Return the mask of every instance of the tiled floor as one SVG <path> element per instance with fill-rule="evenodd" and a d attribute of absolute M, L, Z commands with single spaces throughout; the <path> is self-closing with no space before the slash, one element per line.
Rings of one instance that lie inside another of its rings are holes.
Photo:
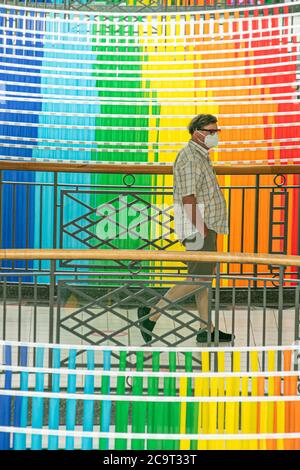
<path fill-rule="evenodd" d="M 68 328 L 75 326 L 77 335 L 63 328 L 59 329 L 59 343 L 79 345 L 88 343 L 84 335 L 89 334 L 88 339 L 90 343 L 99 344 L 103 334 L 112 335 L 119 345 L 130 346 L 139 346 L 143 344 L 140 332 L 137 326 L 126 329 L 128 323 L 137 321 L 136 310 L 114 309 L 114 314 L 104 311 L 103 315 L 99 315 L 99 308 L 90 308 L 88 313 L 83 310 L 76 315 L 76 320 L 72 319 L 67 322 Z M 220 311 L 219 328 L 225 332 L 235 332 L 235 346 L 258 346 L 263 344 L 270 345 L 278 345 L 278 325 L 280 321 L 277 310 L 270 308 L 264 311 L 253 306 L 249 312 L 247 308 L 236 309 L 233 317 L 232 311 L 228 309 Z M 45 342 L 49 342 L 49 307 L 44 305 L 33 306 L 25 305 L 18 306 L 13 303 L 6 305 L 5 314 L 5 329 L 3 328 L 4 316 L 4 310 L 0 303 L 0 336 L 10 340 Z M 295 309 L 283 310 L 282 321 L 282 344 L 293 344 L 295 327 Z M 160 317 L 155 328 L 155 335 L 166 337 L 169 344 L 175 344 L 179 339 L 173 334 L 168 333 L 179 325 L 170 317 Z M 73 304 L 61 309 L 60 314 L 61 318 L 65 318 L 74 313 L 79 307 Z M 194 337 L 181 342 L 182 347 L 198 346 Z M 161 355 L 161 367 L 168 367 L 168 354 Z M 191 330 L 181 327 L 179 331 L 183 337 L 191 335 Z M 177 353 L 177 364 L 184 367 L 184 355 Z M 184 323 L 192 319 L 188 314 L 182 314 L 179 319 Z M 77 356 L 77 365 L 84 363 L 85 359 L 82 353 Z M 82 322 L 89 320 L 89 324 L 95 331 L 91 332 Z M 200 327 L 198 320 L 192 323 L 192 327 L 196 330 Z M 166 346 L 164 341 L 156 341 L 155 346 Z M 56 325 L 57 312 L 55 310 L 53 321 Z M 78 385 L 83 384 L 82 377 L 78 377 Z M 112 363 L 118 363 L 118 358 L 112 357 Z M 62 359 L 67 358 L 67 353 L 63 350 Z M 53 342 L 57 341 L 56 332 L 54 332 Z M 115 344 L 112 340 L 101 344 Z M 193 357 L 200 361 L 200 353 Z M 242 360 L 242 367 L 246 365 L 244 356 Z M 193 311 L 193 312 L 197 319 L 197 311 Z M 223 343 L 224 347 L 230 345 Z"/>
<path fill-rule="evenodd" d="M 60 328 L 59 333 L 59 342 L 65 344 L 85 344 L 84 336 L 91 332 L 90 338 L 92 343 L 98 343 L 102 332 L 106 335 L 113 335 L 121 345 L 138 346 L 142 344 L 141 334 L 137 326 L 132 326 L 129 330 L 125 329 L 128 322 L 137 320 L 136 311 L 132 309 L 128 310 L 114 309 L 120 316 L 110 314 L 106 312 L 99 317 L 99 309 L 90 309 L 91 314 L 95 315 L 94 319 L 85 312 L 81 312 L 76 316 L 79 321 L 72 319 L 68 320 L 67 327 L 77 326 L 76 331 L 78 335 Z M 3 307 L 0 303 L 0 337 L 12 340 L 45 342 L 49 342 L 49 307 L 41 305 L 35 310 L 33 306 L 19 306 L 15 304 L 6 305 L 5 322 L 5 329 L 3 325 L 4 321 Z M 278 311 L 272 308 L 267 309 L 265 313 L 260 309 L 253 307 L 249 313 L 247 309 L 239 309 L 235 311 L 234 322 L 235 346 L 246 346 L 248 341 L 250 346 L 263 345 L 264 336 L 263 332 L 265 329 L 265 345 L 278 345 Z M 295 319 L 295 310 L 283 310 L 282 323 L 282 344 L 290 344 L 294 341 Z M 156 335 L 162 336 L 180 325 L 171 318 L 161 316 L 154 331 Z M 233 324 L 232 310 L 223 310 L 220 312 L 219 327 L 222 331 L 231 332 Z M 62 308 L 60 317 L 66 317 L 74 312 L 74 308 Z M 181 346 L 196 346 L 195 339 L 193 338 L 183 342 Z M 190 329 L 182 327 L 179 331 L 183 337 L 192 333 Z M 191 319 L 188 315 L 182 314 L 179 319 L 184 323 Z M 98 331 L 92 332 L 83 324 L 90 317 L 89 326 Z M 195 330 L 199 328 L 199 321 L 194 321 L 191 325 Z M 164 342 L 156 342 L 154 346 L 164 346 Z M 172 344 L 172 337 L 168 335 L 168 341 Z M 56 342 L 56 333 L 54 331 L 53 342 Z M 196 317 L 197 312 L 193 311 Z"/>

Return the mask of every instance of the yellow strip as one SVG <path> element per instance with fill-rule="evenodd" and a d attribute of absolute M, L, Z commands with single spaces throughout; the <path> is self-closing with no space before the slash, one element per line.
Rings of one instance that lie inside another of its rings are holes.
<path fill-rule="evenodd" d="M 226 433 L 231 434 L 238 434 L 239 430 L 239 404 L 234 402 L 230 403 L 226 403 L 226 414 L 225 412 L 226 422 L 225 424 L 226 428 Z M 240 378 L 229 378 L 226 382 L 226 386 L 227 390 L 226 392 L 227 396 L 239 396 L 240 392 Z M 240 372 L 240 362 L 241 356 L 240 352 L 233 352 L 233 372 Z M 226 449 L 235 450 L 241 449 L 241 441 L 238 440 L 234 441 L 227 441 Z"/>
<path fill-rule="evenodd" d="M 250 428 L 251 416 L 251 405 L 247 400 L 244 402 L 242 402 L 241 407 L 241 432 L 244 434 L 248 434 Z M 242 396 L 244 397 L 248 397 L 248 391 L 249 381 L 248 377 L 242 377 Z M 242 449 L 245 450 L 249 450 L 249 441 L 245 440 L 243 441 L 242 442 Z"/>
<path fill-rule="evenodd" d="M 218 402 L 218 433 L 223 435 L 224 431 L 225 409 L 225 403 Z M 225 370 L 225 356 L 224 352 L 218 352 L 218 371 L 220 372 L 224 372 Z M 225 396 L 225 379 L 223 378 L 219 378 L 218 381 L 218 396 L 223 397 L 221 396 Z M 218 449 L 220 450 L 224 450 L 226 448 L 225 443 L 225 441 L 219 441 L 218 445 Z"/>
<path fill-rule="evenodd" d="M 260 406 L 259 423 L 259 432 L 260 434 L 269 432 L 268 431 L 269 415 L 270 404 L 271 406 L 273 404 L 270 402 L 262 402 L 258 405 Z M 265 439 L 261 440 L 260 440 L 259 444 L 260 450 L 267 450 L 267 442 Z"/>
<path fill-rule="evenodd" d="M 249 424 L 248 432 L 256 434 L 257 432 L 257 424 L 258 410 L 258 406 L 257 402 L 254 402 L 249 405 L 251 409 Z M 258 372 L 259 368 L 258 353 L 255 351 L 250 352 L 250 370 Z M 251 381 L 252 383 L 251 392 L 252 396 L 257 396 L 258 392 L 258 381 L 256 377 L 252 377 Z M 257 440 L 249 440 L 249 450 L 258 450 L 258 444 Z"/>
<path fill-rule="evenodd" d="M 202 419 L 202 433 L 205 435 L 209 433 L 209 411 L 208 404 L 204 403 L 203 402 L 201 415 Z M 209 357 L 209 352 L 204 352 L 201 354 L 202 366 L 202 372 L 210 372 Z M 209 378 L 202 378 L 202 396 L 209 396 Z M 198 441 L 198 449 L 203 450 L 208 450 L 208 441 L 202 440 L 204 441 Z"/>
<path fill-rule="evenodd" d="M 235 352 L 234 354 L 233 367 L 233 371 L 236 372 L 240 372 L 241 370 L 241 353 L 239 352 Z M 235 432 L 238 433 L 239 431 L 239 423 L 240 419 L 239 412 L 239 404 L 235 402 Z M 234 378 L 234 396 L 239 396 L 240 394 L 240 379 L 241 378 L 238 377 Z M 242 448 L 241 447 L 241 441 L 237 441 L 236 444 L 238 449 Z"/>
<path fill-rule="evenodd" d="M 180 434 L 186 434 L 186 427 L 187 407 L 187 403 L 185 402 L 181 402 L 180 407 Z M 187 395 L 187 391 L 188 381 L 187 377 L 180 377 L 179 384 L 180 385 L 179 390 L 180 397 L 186 397 Z M 180 442 L 180 450 L 189 450 L 190 448 L 190 442 L 189 440 L 181 439 Z"/>
<path fill-rule="evenodd" d="M 217 403 L 215 402 L 211 402 L 208 404 L 209 422 L 209 426 L 208 430 L 209 434 L 216 434 L 217 432 Z M 210 396 L 214 396 L 216 397 L 218 393 L 218 379 L 214 378 L 211 378 L 210 383 Z M 216 450 L 218 449 L 219 441 L 209 441 L 208 444 L 208 449 L 211 450 Z"/>
<path fill-rule="evenodd" d="M 198 376 L 195 380 L 195 396 L 197 396 L 201 397 L 202 395 L 203 383 L 203 379 L 199 377 Z M 200 436 L 202 433 L 202 403 L 199 403 L 198 406 L 198 420 L 197 431 Z M 198 450 L 201 449 L 202 442 L 203 441 L 199 440 L 197 442 L 197 448 Z"/>

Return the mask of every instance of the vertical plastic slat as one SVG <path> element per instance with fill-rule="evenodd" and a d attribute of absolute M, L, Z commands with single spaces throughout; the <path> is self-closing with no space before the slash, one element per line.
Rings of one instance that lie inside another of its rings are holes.
<path fill-rule="evenodd" d="M 94 421 L 94 400 L 84 400 L 83 423 L 83 431 L 93 431 Z M 86 375 L 85 380 L 84 393 L 94 395 L 94 376 Z M 92 349 L 87 352 L 87 366 L 88 370 L 94 370 L 95 367 L 94 352 Z M 93 438 L 82 438 L 82 450 L 92 450 L 93 446 Z"/>
<path fill-rule="evenodd" d="M 172 434 L 176 434 L 180 432 L 180 403 L 171 403 L 166 403 L 168 430 L 166 431 Z M 172 377 L 166 379 L 165 386 L 165 396 L 176 396 L 177 392 L 176 383 L 176 378 Z M 179 440 L 168 440 L 163 442 L 163 450 L 175 450 L 179 448 Z M 169 372 L 176 372 L 176 352 L 169 352 Z"/>
<path fill-rule="evenodd" d="M 198 401 L 197 406 L 198 410 L 197 425 L 197 432 L 200 436 L 202 433 L 203 411 L 202 403 Z M 199 376 L 195 378 L 195 383 L 194 396 L 197 397 L 201 397 L 203 392 L 203 377 L 202 379 L 199 373 Z M 201 440 L 197 440 L 197 450 L 201 449 Z"/>
<path fill-rule="evenodd" d="M 198 412 L 198 406 L 194 403 L 187 403 L 187 424 L 186 429 L 187 433 L 197 434 Z M 185 352 L 185 372 L 193 372 L 193 367 L 192 363 L 193 359 L 193 356 L 191 352 Z M 191 378 L 189 378 L 187 384 L 187 396 L 193 396 L 193 383 Z M 197 441 L 190 441 L 190 449 L 197 450 Z"/>
<path fill-rule="evenodd" d="M 245 397 L 245 401 L 241 403 L 241 432 L 246 434 L 249 433 L 249 428 L 251 420 L 252 407 L 252 403 L 248 402 L 247 398 L 249 394 L 249 380 L 252 380 L 247 377 L 242 377 L 242 396 Z M 249 450 L 249 441 L 247 440 L 242 440 L 242 450 Z"/>
<path fill-rule="evenodd" d="M 161 411 L 162 410 L 161 403 L 156 402 L 154 397 L 153 402 L 149 402 L 148 407 L 148 433 L 157 433 L 161 431 L 160 429 Z M 148 394 L 153 397 L 158 396 L 159 392 L 159 377 L 149 377 L 148 382 Z M 159 372 L 160 358 L 160 352 L 152 352 L 152 368 L 153 372 Z M 152 439 L 147 441 L 147 449 L 151 450 L 160 449 L 160 441 Z"/>
<path fill-rule="evenodd" d="M 132 433 L 141 433 L 145 432 L 146 414 L 147 407 L 146 403 L 142 402 L 132 402 Z M 133 395 L 142 396 L 143 392 L 143 377 L 133 377 L 133 382 L 132 391 Z M 134 450 L 143 450 L 145 447 L 145 440 L 141 439 L 132 439 L 132 443 L 131 448 Z M 137 371 L 143 371 L 144 355 L 143 351 L 139 351 L 136 353 L 137 363 Z"/>
<path fill-rule="evenodd" d="M 76 399 L 68 399 L 66 407 L 66 430 L 74 430 L 76 422 Z M 76 393 L 76 375 L 71 373 L 68 377 L 68 381 L 67 392 L 70 393 Z M 76 369 L 76 350 L 72 348 L 69 352 L 69 358 L 68 369 Z M 70 437 L 66 437 L 66 450 L 74 450 L 74 438 L 69 436 Z"/>
<path fill-rule="evenodd" d="M 270 402 L 259 402 L 258 405 L 258 418 L 257 431 L 259 434 L 263 434 L 267 433 L 267 428 L 268 418 L 270 407 L 268 406 L 272 403 Z M 258 380 L 258 396 L 264 396 L 265 392 L 265 381 L 264 377 L 259 377 Z M 267 450 L 267 441 L 264 439 L 260 439 L 259 442 L 259 449 L 262 450 Z"/>
<path fill-rule="evenodd" d="M 120 402 L 116 402 L 116 432 L 127 432 L 128 426 L 129 406 L 129 402 L 124 402 L 118 401 Z M 125 376 L 120 376 L 117 380 L 117 395 L 125 395 Z M 115 450 L 123 450 L 127 449 L 127 439 L 115 439 Z M 120 354 L 119 371 L 126 371 L 126 351 L 121 351 Z"/>
<path fill-rule="evenodd" d="M 199 406 L 199 411 L 201 419 L 202 432 L 204 435 L 209 433 L 209 411 L 208 407 L 206 403 L 202 403 L 201 408 Z M 209 352 L 201 352 L 202 370 L 204 372 L 210 372 L 210 359 Z M 209 395 L 209 378 L 202 378 L 199 387 L 201 391 L 201 396 L 208 397 Z M 198 442 L 198 450 L 208 450 L 208 441 L 200 440 Z"/>
<path fill-rule="evenodd" d="M 28 408 L 28 397 L 22 396 L 24 397 L 15 397 L 15 407 L 14 426 L 19 427 L 25 428 L 27 426 Z M 26 450 L 26 434 L 16 433 L 15 432 L 13 444 L 14 450 Z M 20 363 L 22 367 L 26 367 L 28 359 L 28 348 L 21 345 L 20 350 Z M 21 374 L 20 387 L 21 391 L 28 391 L 28 373 L 23 371 Z"/>
<path fill-rule="evenodd" d="M 101 413 L 101 432 L 109 432 L 110 428 L 111 412 L 111 400 L 106 400 L 102 402 Z M 110 376 L 103 376 L 102 383 L 102 394 L 109 395 L 110 393 Z M 104 370 L 109 371 L 111 367 L 111 351 L 104 351 Z M 100 445 L 100 449 L 105 450 L 109 448 L 109 438 L 101 438 L 99 443 Z"/>
<path fill-rule="evenodd" d="M 220 434 L 224 434 L 224 426 L 225 408 L 225 404 L 219 401 L 218 406 L 218 431 Z M 223 352 L 218 352 L 218 372 L 224 372 L 225 370 L 225 353 Z M 219 378 L 218 381 L 218 396 L 224 396 L 225 394 L 225 379 L 223 378 Z M 225 448 L 225 442 L 223 441 L 219 441 L 218 445 L 218 449 L 220 450 L 224 450 Z"/>
<path fill-rule="evenodd" d="M 217 413 L 218 411 L 217 406 L 217 402 L 210 402 L 209 407 L 209 433 L 212 434 L 216 434 L 217 432 Z M 211 397 L 216 397 L 218 393 L 218 379 L 214 377 L 210 379 L 210 390 L 209 392 Z M 209 450 L 216 450 L 218 449 L 219 441 L 215 440 L 217 441 L 209 441 L 208 446 Z"/>
<path fill-rule="evenodd" d="M 180 405 L 180 434 L 186 434 L 187 432 L 186 426 L 187 422 L 187 403 L 185 402 L 181 402 Z M 187 386 L 188 386 L 186 377 L 180 377 L 179 382 L 179 393 L 180 397 L 186 397 L 187 395 Z M 180 450 L 188 450 L 190 447 L 190 441 L 186 439 L 182 438 L 181 437 L 180 444 Z"/>
<path fill-rule="evenodd" d="M 234 425 L 234 434 L 238 434 L 239 430 L 240 416 L 240 407 L 238 402 L 237 402 L 235 403 L 234 404 L 234 414 L 235 418 Z M 233 370 L 235 372 L 240 372 L 241 370 L 241 353 L 237 350 L 235 353 L 234 351 Z M 236 376 L 233 380 L 233 396 L 239 396 L 240 394 L 240 378 Z M 240 440 L 236 440 L 232 442 L 236 451 L 242 447 L 241 442 Z"/>
<path fill-rule="evenodd" d="M 32 398 L 32 429 L 42 429 L 43 425 L 43 398 L 37 397 Z M 42 450 L 42 435 L 32 435 L 31 446 L 31 450 Z M 44 392 L 44 373 L 35 373 L 36 383 L 35 390 L 39 392 Z M 36 348 L 36 368 L 43 368 L 44 364 L 44 348 Z"/>
<path fill-rule="evenodd" d="M 194 404 L 189 404 L 185 402 L 180 402 L 180 434 L 184 434 L 192 432 L 191 425 L 191 407 L 187 405 L 192 405 Z M 181 377 L 179 381 L 180 388 L 179 391 L 181 397 L 186 397 L 190 395 L 191 383 L 191 379 L 187 379 L 186 377 Z M 192 354 L 185 352 L 185 372 L 191 372 L 192 368 Z M 189 450 L 191 445 L 191 441 L 184 439 L 180 439 L 180 450 Z"/>
<path fill-rule="evenodd" d="M 0 396 L 0 426 L 11 426 L 11 396 Z M 5 433 L 1 432 L 0 435 L 0 450 L 10 450 L 10 433 Z M 12 365 L 12 350 L 11 346 L 4 346 L 4 352 L 3 350 L 4 358 L 4 365 Z M 11 390 L 12 386 L 12 371 L 5 371 L 5 384 L 4 386 L 5 390 Z"/>
<path fill-rule="evenodd" d="M 51 398 L 49 405 L 49 429 L 55 430 L 59 428 L 59 410 L 60 400 L 56 398 Z M 53 374 L 52 379 L 52 391 L 57 394 L 60 390 L 60 374 Z M 57 450 L 59 442 L 58 436 L 49 436 L 48 441 L 48 450 Z M 58 369 L 60 368 L 60 349 L 53 349 L 53 368 Z"/>
<path fill-rule="evenodd" d="M 266 405 L 268 405 L 268 409 L 267 430 L 268 433 L 272 433 L 276 432 L 274 428 L 275 420 L 275 402 L 270 402 Z M 275 351 L 268 351 L 267 355 L 268 361 L 268 371 L 275 371 Z M 268 377 L 268 396 L 275 396 L 275 382 L 274 377 Z M 267 440 L 267 446 L 268 450 L 276 450 L 276 440 Z"/>
<path fill-rule="evenodd" d="M 292 402 L 287 401 L 285 404 L 285 433 L 289 433 L 292 432 L 292 423 L 293 419 L 292 410 Z M 292 362 L 292 354 L 291 350 L 287 350 L 283 352 L 284 364 L 284 371 L 290 371 Z M 284 383 L 283 391 L 285 396 L 292 395 L 291 383 L 292 384 L 290 376 L 285 376 L 283 381 Z M 284 439 L 284 450 L 294 450 L 294 444 L 292 439 Z"/>
<path fill-rule="evenodd" d="M 254 402 L 250 404 L 251 412 L 249 415 L 250 420 L 247 427 L 247 432 L 250 433 L 256 434 L 258 430 L 257 420 L 258 418 L 258 402 Z M 250 357 L 251 371 L 256 372 L 259 370 L 259 364 L 258 355 L 257 351 L 250 351 Z M 258 377 L 251 377 L 251 389 L 252 387 L 251 394 L 253 396 L 258 396 Z M 249 442 L 249 450 L 258 450 L 258 441 L 255 439 L 247 441 Z"/>

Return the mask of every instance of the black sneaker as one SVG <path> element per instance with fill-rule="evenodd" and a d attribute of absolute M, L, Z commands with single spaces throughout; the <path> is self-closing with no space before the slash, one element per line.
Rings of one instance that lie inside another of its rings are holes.
<path fill-rule="evenodd" d="M 234 335 L 223 332 L 220 329 L 219 331 L 219 342 L 232 342 L 232 341 L 235 337 Z M 200 330 L 198 334 L 197 335 L 196 339 L 198 343 L 207 343 L 208 341 L 208 331 L 206 330 Z M 211 342 L 214 342 L 215 340 L 215 332 L 214 330 L 211 334 Z"/>
<path fill-rule="evenodd" d="M 145 316 L 149 314 L 151 309 L 148 307 L 142 306 L 144 307 L 139 307 L 137 311 L 138 317 L 141 321 L 138 323 L 143 338 L 145 342 L 145 343 L 149 343 L 152 339 L 152 335 L 151 334 L 155 326 L 156 322 L 152 321 L 148 318 L 144 318 Z"/>

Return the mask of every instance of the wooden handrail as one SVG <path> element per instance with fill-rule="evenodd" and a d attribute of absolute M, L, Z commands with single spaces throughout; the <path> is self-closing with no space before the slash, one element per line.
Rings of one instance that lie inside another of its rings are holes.
<path fill-rule="evenodd" d="M 247 253 L 200 252 L 184 251 L 166 251 L 144 250 L 125 250 L 111 249 L 107 250 L 99 249 L 84 250 L 64 249 L 2 249 L 0 252 L 0 259 L 4 260 L 65 260 L 69 259 L 84 260 L 109 260 L 154 261 L 181 261 L 179 262 L 193 261 L 252 264 L 283 266 L 296 266 L 300 267 L 300 256 L 290 255 L 255 254 Z"/>
<path fill-rule="evenodd" d="M 44 171 L 51 172 L 93 173 L 120 174 L 148 174 L 173 175 L 173 163 L 156 164 L 150 164 L 142 163 L 140 164 L 123 162 L 115 164 L 96 162 L 91 163 L 73 162 L 56 162 L 18 161 L 0 160 L 0 170 Z M 293 174 L 300 174 L 300 165 L 293 164 L 279 165 L 265 165 L 267 164 L 251 165 L 241 163 L 239 164 L 220 164 L 216 163 L 213 165 L 215 170 L 218 175 L 254 175 L 258 174 L 262 175 Z"/>

